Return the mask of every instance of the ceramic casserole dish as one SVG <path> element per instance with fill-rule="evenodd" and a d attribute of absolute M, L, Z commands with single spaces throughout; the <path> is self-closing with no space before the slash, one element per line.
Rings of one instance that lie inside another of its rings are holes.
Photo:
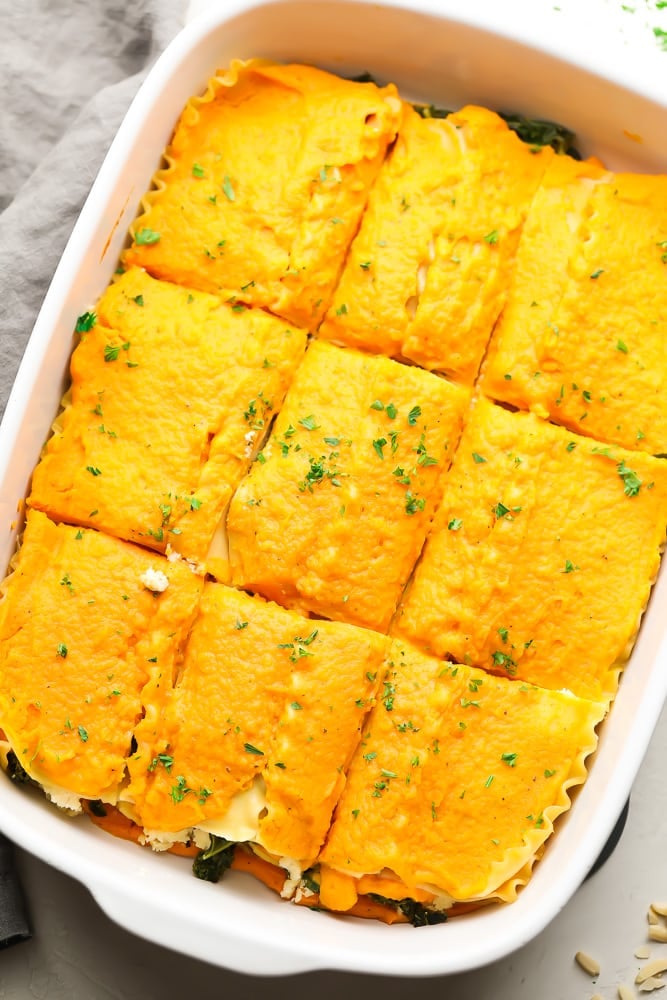
<path fill-rule="evenodd" d="M 34 329 L 0 430 L 0 562 L 4 572 L 14 550 L 29 480 L 66 388 L 75 317 L 95 302 L 112 277 L 129 228 L 186 100 L 204 89 L 208 77 L 234 58 L 259 57 L 309 63 L 346 76 L 367 71 L 381 80 L 395 82 L 403 96 L 450 108 L 469 103 L 560 121 L 575 130 L 583 155 L 597 154 L 610 168 L 654 172 L 667 171 L 667 151 L 660 145 L 667 126 L 667 103 L 652 86 L 648 69 L 633 85 L 601 60 L 596 64 L 572 47 L 569 61 L 537 41 L 536 26 L 512 29 L 475 22 L 475 16 L 444 11 L 457 5 L 418 0 L 404 6 L 351 0 L 279 0 L 266 4 L 232 0 L 192 23 L 163 54 L 137 96 L 111 148 L 66 249 Z M 667 692 L 667 636 L 661 608 L 667 598 L 667 574 L 662 567 L 612 711 L 601 728 L 599 749 L 589 761 L 589 779 L 574 797 L 573 808 L 562 817 L 531 880 L 512 905 L 487 907 L 437 926 L 384 925 L 288 906 L 260 885 L 232 871 L 218 887 L 194 879 L 182 858 L 155 854 L 113 838 L 84 821 L 73 822 L 37 796 L 26 795 L 7 781 L 0 782 L 0 828 L 19 844 L 85 884 L 108 915 L 133 932 L 187 954 L 234 970 L 273 975 L 325 968 L 398 975 L 433 975 L 473 969 L 515 950 L 544 928 L 578 888 L 601 850 L 624 805 Z"/>

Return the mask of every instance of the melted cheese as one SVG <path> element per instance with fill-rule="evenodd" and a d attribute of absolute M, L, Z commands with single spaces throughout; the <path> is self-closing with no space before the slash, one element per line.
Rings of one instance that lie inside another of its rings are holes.
<path fill-rule="evenodd" d="M 457 442 L 469 396 L 469 391 L 421 370 L 317 341 L 312 343 L 292 385 L 262 456 L 233 498 L 227 522 L 233 583 L 299 610 L 386 631 L 401 592 L 417 558 L 440 495 L 440 483 Z"/>
<path fill-rule="evenodd" d="M 399 124 L 401 106 L 394 88 L 349 82 L 310 67 L 234 63 L 229 72 L 213 79 L 205 96 L 191 101 L 182 115 L 167 153 L 168 168 L 157 174 L 157 189 L 146 198 L 146 212 L 133 226 L 135 241 L 126 258 L 160 277 L 264 307 L 308 328 L 316 325 L 326 309 L 346 251 L 360 220 L 371 187 Z M 160 234 L 157 242 L 142 242 L 142 230 Z"/>
<path fill-rule="evenodd" d="M 435 526 L 392 629 L 432 652 L 549 688 L 570 690 L 579 696 L 599 700 L 612 698 L 657 569 L 667 521 L 667 464 L 649 456 L 599 444 L 543 422 L 531 414 L 510 412 L 479 398 L 462 437 Z"/>
<path fill-rule="evenodd" d="M 147 715 L 135 728 L 138 750 L 130 760 L 131 781 L 127 793 L 144 828 L 167 833 L 197 828 L 233 839 L 256 840 L 275 858 L 290 857 L 307 867 L 319 850 L 344 783 L 344 772 L 360 737 L 360 727 L 374 697 L 387 640 L 379 635 L 344 624 L 308 621 L 301 616 L 219 584 L 206 584 L 179 675 L 160 712 Z"/>
<path fill-rule="evenodd" d="M 391 713 L 382 702 L 372 712 L 365 741 L 355 755 L 327 842 L 322 852 L 324 899 L 337 909 L 349 909 L 358 891 L 379 891 L 386 877 L 386 896 L 424 899 L 424 885 L 454 900 L 480 899 L 496 893 L 532 859 L 551 831 L 555 817 L 569 807 L 568 789 L 585 779 L 584 759 L 596 746 L 595 726 L 603 718 L 607 706 L 499 678 L 477 670 L 427 657 L 405 643 L 396 642 L 391 650 L 389 678 L 393 697 Z M 375 877 L 349 885 L 351 872 Z"/>
<path fill-rule="evenodd" d="M 4 584 L 0 616 L 0 724 L 26 772 L 41 782 L 54 799 L 72 808 L 72 796 L 114 802 L 124 775 L 135 725 L 149 702 L 156 704 L 173 669 L 194 614 L 202 583 L 185 565 L 169 563 L 162 557 L 93 531 L 53 524 L 41 513 L 30 510 L 16 569 Z M 164 572 L 170 584 L 163 594 L 153 594 L 140 581 L 147 571 Z"/>
<path fill-rule="evenodd" d="M 663 454 L 667 452 L 667 376 L 665 255 L 667 227 L 667 176 L 605 175 L 593 166 L 557 159 L 553 174 L 535 200 L 518 253 L 518 265 L 505 314 L 495 334 L 483 386 L 489 395 L 536 412 L 581 433 L 629 448 Z"/>
<path fill-rule="evenodd" d="M 203 571 L 209 545 L 226 511 L 232 492 L 247 470 L 305 350 L 305 333 L 258 310 L 239 310 L 215 297 L 155 280 L 135 267 L 112 284 L 96 306 L 97 322 L 83 337 L 73 356 L 71 402 L 61 417 L 62 431 L 51 438 L 35 471 L 29 503 L 54 519 L 89 525 L 156 549 L 177 551 Z M 216 553 L 210 568 L 225 578 L 227 571 L 224 555 Z M 246 434 L 253 431 L 255 444 L 248 450 Z"/>
<path fill-rule="evenodd" d="M 512 274 L 516 249 L 530 202 L 553 155 L 552 150 L 530 151 L 496 114 L 471 105 L 445 119 L 424 119 L 406 106 L 396 146 L 381 172 L 359 233 L 354 242 L 321 334 L 333 341 L 412 360 L 423 367 L 444 371 L 463 382 L 472 383 L 496 320 L 502 310 Z"/>

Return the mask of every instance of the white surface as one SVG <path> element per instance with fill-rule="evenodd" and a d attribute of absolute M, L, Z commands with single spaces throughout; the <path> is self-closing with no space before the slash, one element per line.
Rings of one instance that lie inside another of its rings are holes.
<path fill-rule="evenodd" d="M 571 955 L 582 946 L 602 960 L 603 971 L 598 990 L 611 998 L 615 982 L 632 979 L 638 963 L 631 954 L 643 937 L 646 906 L 651 898 L 667 896 L 664 856 L 665 798 L 655 794 L 661 784 L 661 763 L 667 757 L 667 721 L 664 717 L 653 741 L 651 754 L 634 793 L 631 820 L 621 847 L 608 867 L 582 890 L 542 936 L 521 952 L 487 970 L 456 977 L 446 985 L 455 996 L 468 997 L 584 997 L 594 992 L 583 973 L 571 966 Z M 79 887 L 70 887 L 64 878 L 26 857 L 24 863 L 33 907 L 37 900 L 36 923 L 43 928 L 38 941 L 18 948 L 0 958 L 0 984 L 6 996 L 83 997 L 112 996 L 142 997 L 179 995 L 194 979 L 206 985 L 199 996 L 215 995 L 232 984 L 241 996 L 259 996 L 272 987 L 266 982 L 256 983 L 199 966 L 193 967 L 188 959 L 163 953 L 110 927 Z M 317 989 L 327 995 L 344 988 L 355 995 L 366 995 L 370 981 L 351 976 L 311 974 L 293 983 L 283 981 L 282 985 L 293 997 Z M 395 980 L 390 984 L 372 984 L 387 996 L 402 996 L 407 981 Z M 651 52 L 641 69 L 647 88 L 651 83 L 655 52 Z M 425 981 L 417 986 L 428 997 L 442 991 L 442 983 Z M 68 913 L 64 934 L 58 934 L 55 925 L 70 900 L 77 902 Z M 123 949 L 128 968 L 117 967 L 114 942 Z M 396 960 L 396 946 L 387 949 L 387 965 Z M 19 979 L 5 981 L 5 969 L 14 970 Z M 660 83 L 667 79 L 667 55 L 661 56 L 665 74 Z M 244 922 L 243 904 L 236 913 L 239 924 Z M 176 897 L 171 901 L 177 910 L 183 900 Z M 328 936 L 328 923 L 322 918 L 322 931 Z M 90 942 L 102 936 L 106 945 Z M 110 862 L 113 853 L 101 847 Z M 423 936 L 425 931 L 408 931 Z"/>

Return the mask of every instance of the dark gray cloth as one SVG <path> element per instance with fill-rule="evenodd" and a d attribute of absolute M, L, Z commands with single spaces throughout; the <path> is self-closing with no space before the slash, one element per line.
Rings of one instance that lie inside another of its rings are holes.
<path fill-rule="evenodd" d="M 39 308 L 79 212 L 110 143 L 147 69 L 183 24 L 187 0 L 0 0 L 0 415 L 4 411 L 13 380 Z M 0 834 L 0 948 L 31 936 L 9 844 Z"/>
<path fill-rule="evenodd" d="M 148 67 L 183 24 L 187 4 L 185 0 L 0 0 L 0 249 L 0 414 L 4 413 L 7 397 L 39 308 L 77 216 L 112 139 Z"/>
<path fill-rule="evenodd" d="M 31 934 L 23 895 L 15 869 L 13 849 L 11 844 L 0 834 L 0 949 L 30 938 Z"/>

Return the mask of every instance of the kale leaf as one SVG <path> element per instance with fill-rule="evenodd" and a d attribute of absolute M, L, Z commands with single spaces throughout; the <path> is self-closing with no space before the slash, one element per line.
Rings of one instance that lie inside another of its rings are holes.
<path fill-rule="evenodd" d="M 192 868 L 194 875 L 200 879 L 211 882 L 218 882 L 225 872 L 232 865 L 236 843 L 211 834 L 211 842 L 208 848 L 201 851 L 194 860 Z"/>

